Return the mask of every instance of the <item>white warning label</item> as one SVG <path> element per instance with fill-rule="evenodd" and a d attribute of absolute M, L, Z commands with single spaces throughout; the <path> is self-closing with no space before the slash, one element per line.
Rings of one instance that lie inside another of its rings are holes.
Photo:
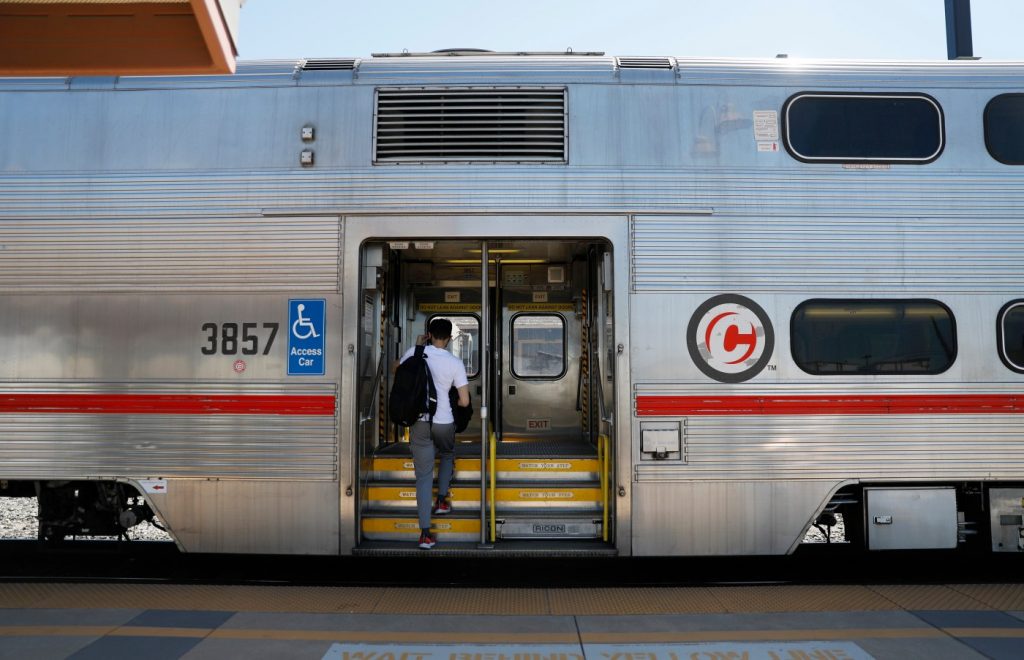
<path fill-rule="evenodd" d="M 776 110 L 754 110 L 753 115 L 754 138 L 758 142 L 773 142 L 779 140 L 778 119 L 778 115 Z"/>

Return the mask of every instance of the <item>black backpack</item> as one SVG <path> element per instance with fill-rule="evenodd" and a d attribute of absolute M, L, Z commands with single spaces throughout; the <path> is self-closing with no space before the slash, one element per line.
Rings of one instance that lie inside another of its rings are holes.
<path fill-rule="evenodd" d="M 454 419 L 455 429 L 455 433 L 461 433 L 466 429 L 473 416 L 473 409 L 471 395 L 469 405 L 465 407 L 458 406 L 459 397 L 458 390 L 453 384 L 449 391 L 449 399 Z"/>
<path fill-rule="evenodd" d="M 389 413 L 391 421 L 406 428 L 413 425 L 426 413 L 432 418 L 436 411 L 437 403 L 437 395 L 424 352 L 425 346 L 417 346 L 414 354 L 400 364 L 395 373 L 395 377 L 389 399 Z"/>

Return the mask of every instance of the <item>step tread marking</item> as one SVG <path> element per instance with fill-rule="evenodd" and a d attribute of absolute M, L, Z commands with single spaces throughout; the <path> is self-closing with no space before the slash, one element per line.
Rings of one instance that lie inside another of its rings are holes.
<path fill-rule="evenodd" d="M 595 458 L 589 458 L 567 457 L 563 458 L 541 457 L 518 457 L 516 458 L 498 458 L 495 462 L 498 469 L 506 471 L 592 471 L 599 468 L 599 461 Z M 405 471 L 414 469 L 414 464 L 412 458 L 379 457 L 372 459 L 372 469 L 379 471 Z M 454 461 L 457 470 L 461 465 L 466 469 L 473 465 L 473 469 L 479 470 L 480 459 L 458 458 Z"/>

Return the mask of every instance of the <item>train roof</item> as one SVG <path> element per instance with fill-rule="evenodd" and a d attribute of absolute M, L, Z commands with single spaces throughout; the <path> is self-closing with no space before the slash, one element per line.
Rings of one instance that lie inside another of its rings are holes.
<path fill-rule="evenodd" d="M 292 60 L 240 61 L 234 75 L 168 76 L 89 76 L 34 78 L 0 78 L 0 91 L 87 89 L 151 89 L 316 86 L 333 85 L 408 86 L 423 85 L 505 85 L 602 83 L 699 85 L 703 84 L 764 86 L 913 88 L 918 87 L 1021 87 L 1024 61 L 970 60 L 902 60 L 820 60 L 796 58 L 743 59 L 660 56 L 609 56 L 597 53 L 493 53 L 458 51 L 445 53 L 413 54 L 381 54 L 365 58 L 311 58 Z"/>

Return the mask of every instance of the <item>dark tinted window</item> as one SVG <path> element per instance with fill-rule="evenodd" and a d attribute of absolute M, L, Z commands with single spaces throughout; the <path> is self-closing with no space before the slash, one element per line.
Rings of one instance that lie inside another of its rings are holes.
<path fill-rule="evenodd" d="M 867 96 L 806 94 L 790 98 L 784 110 L 786 147 L 795 158 L 808 161 L 871 162 L 928 162 L 937 157 L 943 148 L 943 122 L 941 110 L 933 100 L 924 96 L 890 95 Z"/>
<path fill-rule="evenodd" d="M 986 145 L 991 156 L 1001 162 L 1014 165 L 1024 164 L 1024 94 L 1008 94 L 995 97 L 987 105 L 984 114 L 984 125 Z"/>
<path fill-rule="evenodd" d="M 1016 301 L 1001 309 L 998 326 L 998 344 L 1001 358 L 1006 365 L 1015 371 L 1024 373 L 1024 301 Z"/>
<path fill-rule="evenodd" d="M 560 378 L 565 372 L 565 324 L 561 316 L 556 314 L 519 314 L 513 318 L 511 326 L 512 373 L 519 378 Z"/>
<path fill-rule="evenodd" d="M 950 367 L 956 355 L 955 322 L 949 309 L 937 302 L 928 300 L 811 300 L 800 305 L 794 312 L 791 323 L 792 354 L 799 367 L 809 373 L 818 375 L 897 374 L 937 374 Z"/>

